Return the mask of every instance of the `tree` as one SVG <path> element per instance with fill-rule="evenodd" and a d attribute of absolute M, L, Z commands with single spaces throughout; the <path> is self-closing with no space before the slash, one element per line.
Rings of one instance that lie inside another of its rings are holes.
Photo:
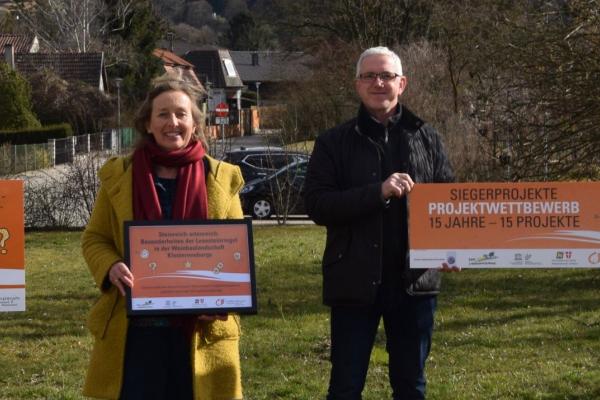
<path fill-rule="evenodd" d="M 499 10 L 497 22 L 493 23 L 483 14 L 478 14 L 487 30 L 486 39 L 468 45 L 478 48 L 480 63 L 471 67 L 472 81 L 465 92 L 471 104 L 473 118 L 488 141 L 488 152 L 491 159 L 496 159 L 506 180 L 529 180 L 593 178 L 598 176 L 597 166 L 600 138 L 597 129 L 600 123 L 600 88 L 594 82 L 600 78 L 600 1 L 574 0 L 570 2 L 553 1 L 533 3 L 523 2 L 519 5 L 523 11 L 515 13 L 515 8 Z"/>
<path fill-rule="evenodd" d="M 155 14 L 151 0 L 17 0 L 15 15 L 19 17 L 20 30 L 24 27 L 37 34 L 45 48 L 54 51 L 72 51 L 76 52 L 103 51 L 106 55 L 106 64 L 109 75 L 124 78 L 122 94 L 126 105 L 136 104 L 145 95 L 152 77 L 156 76 L 160 70 L 160 60 L 152 55 L 157 42 L 162 38 L 165 30 L 164 22 Z"/>
<path fill-rule="evenodd" d="M 270 25 L 256 21 L 252 14 L 244 12 L 238 14 L 230 20 L 229 27 L 226 38 L 227 40 L 226 46 L 231 49 L 236 50 L 265 50 L 274 49 L 278 47 L 277 39 Z"/>
<path fill-rule="evenodd" d="M 286 0 L 271 3 L 273 9 L 270 14 L 274 21 L 278 21 L 279 31 L 282 36 L 295 47 L 311 47 L 325 40 L 336 40 L 348 43 L 355 43 L 360 49 L 378 45 L 392 46 L 406 43 L 411 40 L 427 36 L 429 30 L 432 7 L 432 0 L 337 0 L 331 1 L 311 0 L 303 1 Z"/>
<path fill-rule="evenodd" d="M 131 6 L 125 15 L 113 19 L 110 28 L 112 33 L 105 41 L 105 46 L 111 50 L 107 55 L 107 69 L 110 76 L 123 78 L 121 93 L 124 98 L 124 104 L 134 109 L 148 92 L 152 79 L 160 74 L 162 66 L 160 59 L 152 55 L 158 41 L 164 36 L 165 24 L 155 13 L 150 0 L 132 0 Z M 110 4 L 121 0 L 106 0 Z"/>
<path fill-rule="evenodd" d="M 15 0 L 16 9 L 15 16 L 33 32 L 37 35 L 43 46 L 52 51 L 66 50 L 74 52 L 81 52 L 98 51 L 102 46 L 103 38 L 109 35 L 109 26 L 125 16 L 131 8 L 135 0 L 117 0 L 111 1 L 93 0 Z"/>
<path fill-rule="evenodd" d="M 32 110 L 31 103 L 31 89 L 29 83 L 17 72 L 13 70 L 4 62 L 0 62 L 0 129 L 19 129 L 40 127 L 40 124 Z"/>
<path fill-rule="evenodd" d="M 224 10 L 223 8 L 222 14 L 226 19 L 230 21 L 238 15 L 242 13 L 249 13 L 247 2 L 243 0 L 226 0 Z"/>
<path fill-rule="evenodd" d="M 153 0 L 153 3 L 157 10 L 157 13 L 165 17 L 173 23 L 177 23 L 182 22 L 185 14 L 186 0 Z"/>
<path fill-rule="evenodd" d="M 53 70 L 43 70 L 29 77 L 32 87 L 33 109 L 43 124 L 54 124 L 66 122 L 70 124 L 74 131 L 79 134 L 97 132 L 106 126 L 111 126 L 108 120 L 114 113 L 115 106 L 108 96 L 101 92 L 96 88 L 82 82 L 68 82 L 62 79 Z"/>

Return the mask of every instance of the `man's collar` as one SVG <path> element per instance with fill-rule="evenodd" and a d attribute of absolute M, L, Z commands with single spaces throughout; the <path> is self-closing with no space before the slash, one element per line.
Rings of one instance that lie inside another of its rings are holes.
<path fill-rule="evenodd" d="M 369 119 L 378 124 L 383 126 L 392 125 L 396 124 L 402 117 L 402 106 L 398 103 L 395 109 L 395 113 L 385 121 L 380 121 L 371 114 L 369 112 L 364 105 L 361 103 L 359 111 L 359 117 L 364 118 L 368 117 Z"/>

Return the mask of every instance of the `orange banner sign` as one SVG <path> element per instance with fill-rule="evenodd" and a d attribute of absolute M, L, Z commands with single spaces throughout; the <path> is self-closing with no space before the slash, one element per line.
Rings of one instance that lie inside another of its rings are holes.
<path fill-rule="evenodd" d="M 0 312 L 19 311 L 25 311 L 25 291 L 24 220 L 23 193 L 23 181 L 17 180 L 0 180 Z"/>
<path fill-rule="evenodd" d="M 134 276 L 134 287 L 128 292 L 128 310 L 130 315 L 159 314 L 176 314 L 181 313 L 200 314 L 233 312 L 256 313 L 256 303 L 251 220 L 176 221 L 146 222 L 125 222 L 127 263 Z"/>
<path fill-rule="evenodd" d="M 600 266 L 600 182 L 537 182 L 533 183 L 476 183 L 454 184 L 417 184 L 409 196 L 409 231 L 411 268 L 435 268 L 444 263 L 465 268 L 552 268 L 571 267 L 596 268 Z"/>

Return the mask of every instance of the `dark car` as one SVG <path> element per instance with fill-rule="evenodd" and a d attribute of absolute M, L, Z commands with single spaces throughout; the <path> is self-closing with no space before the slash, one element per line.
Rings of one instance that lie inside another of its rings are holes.
<path fill-rule="evenodd" d="M 308 160 L 300 160 L 288 165 L 265 177 L 252 180 L 246 183 L 240 192 L 243 208 L 245 213 L 259 219 L 268 218 L 274 214 L 295 214 L 304 213 L 303 198 L 302 193 L 304 188 L 304 184 Z"/>
<path fill-rule="evenodd" d="M 295 162 L 308 159 L 308 155 L 304 153 L 287 151 L 280 147 L 252 147 L 248 148 L 243 148 L 227 152 L 223 160 L 239 166 L 245 181 L 248 182 L 258 178 L 265 177 L 286 166 Z"/>

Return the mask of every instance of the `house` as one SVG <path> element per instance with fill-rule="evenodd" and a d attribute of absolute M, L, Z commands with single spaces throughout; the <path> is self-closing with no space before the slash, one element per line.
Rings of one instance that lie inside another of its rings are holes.
<path fill-rule="evenodd" d="M 242 115 L 241 104 L 241 93 L 244 86 L 228 50 L 216 48 L 205 48 L 187 52 L 183 58 L 193 65 L 198 76 L 208 92 L 208 99 L 207 104 L 210 117 L 209 122 L 210 126 L 219 123 L 214 117 L 214 112 L 218 104 L 227 103 L 229 110 L 227 133 L 229 135 L 240 135 L 253 130 L 250 128 L 245 128 L 251 123 L 245 123 L 246 117 Z M 214 128 L 209 129 L 209 135 L 215 136 Z"/>
<path fill-rule="evenodd" d="M 35 35 L 25 35 L 0 33 L 0 51 L 3 59 L 7 64 L 27 77 L 39 71 L 46 69 L 52 70 L 63 79 L 69 82 L 81 81 L 98 89 L 102 92 L 106 91 L 107 80 L 104 63 L 104 53 L 40 53 L 39 41 Z"/>
<path fill-rule="evenodd" d="M 308 78 L 311 73 L 310 65 L 312 61 L 312 58 L 301 52 L 257 51 L 230 51 L 231 56 L 235 65 L 244 84 L 251 90 L 256 92 L 257 103 L 266 104 L 272 103 L 271 99 L 277 90 L 290 83 L 295 82 L 300 82 Z"/>
<path fill-rule="evenodd" d="M 235 107 L 240 110 L 241 90 L 244 86 L 228 50 L 215 48 L 206 48 L 188 52 L 182 57 L 193 65 L 198 76 L 209 92 L 208 106 L 210 111 L 214 110 L 216 105 L 223 102 L 230 103 L 230 108 Z"/>
<path fill-rule="evenodd" d="M 37 53 L 40 47 L 38 39 L 36 35 L 25 35 L 4 33 L 0 33 L 0 56 L 4 55 L 5 49 L 7 46 L 11 45 L 13 49 L 14 53 Z"/>
<path fill-rule="evenodd" d="M 68 82 L 81 81 L 103 92 L 107 90 L 107 80 L 104 62 L 104 55 L 101 51 L 97 53 L 14 53 L 14 68 L 25 76 L 30 76 L 37 72 L 46 69 L 52 70 L 63 79 Z M 9 57 L 5 54 L 7 61 Z"/>
<path fill-rule="evenodd" d="M 205 91 L 204 87 L 198 78 L 194 71 L 194 65 L 183 59 L 172 52 L 164 49 L 155 49 L 152 54 L 162 60 L 165 72 L 180 77 L 186 81 L 191 82 Z"/>

